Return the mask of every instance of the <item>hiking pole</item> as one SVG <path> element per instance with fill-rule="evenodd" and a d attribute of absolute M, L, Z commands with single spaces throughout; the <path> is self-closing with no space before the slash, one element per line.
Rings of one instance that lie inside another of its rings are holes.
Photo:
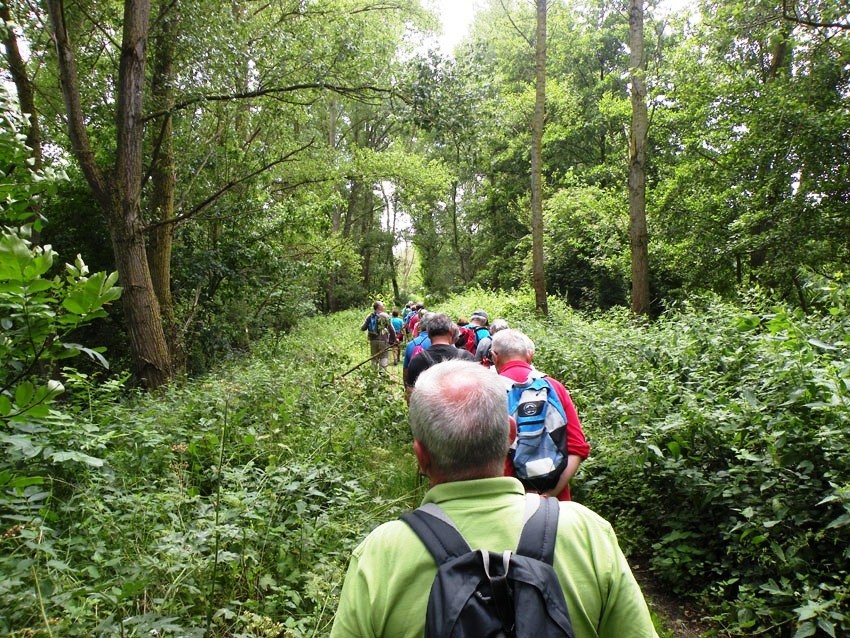
<path fill-rule="evenodd" d="M 371 356 L 365 360 L 359 363 L 342 374 L 336 377 L 332 377 L 330 381 L 323 382 L 320 387 L 324 388 L 330 385 L 334 382 L 346 376 L 360 367 L 378 357 L 384 354 L 395 346 L 388 346 L 388 347 Z"/>

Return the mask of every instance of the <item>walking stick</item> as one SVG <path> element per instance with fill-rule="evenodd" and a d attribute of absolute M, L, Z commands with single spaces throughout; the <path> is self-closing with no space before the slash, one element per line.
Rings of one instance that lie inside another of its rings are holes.
<path fill-rule="evenodd" d="M 326 387 L 330 385 L 336 381 L 346 376 L 360 367 L 378 357 L 384 354 L 390 350 L 394 346 L 388 346 L 388 347 L 371 356 L 365 360 L 359 363 L 342 374 L 336 377 L 334 377 L 329 381 L 322 383 L 320 387 Z"/>

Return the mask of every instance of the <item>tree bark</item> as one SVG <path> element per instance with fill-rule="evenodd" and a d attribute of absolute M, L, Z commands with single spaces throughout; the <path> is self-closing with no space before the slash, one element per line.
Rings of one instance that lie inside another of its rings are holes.
<path fill-rule="evenodd" d="M 26 138 L 26 145 L 32 150 L 34 162 L 32 168 L 36 171 L 40 170 L 43 165 L 41 135 L 39 123 L 35 107 L 34 92 L 33 86 L 27 73 L 26 64 L 21 54 L 16 35 L 12 26 L 15 21 L 11 14 L 10 3 L 6 0 L 0 2 L 0 17 L 7 26 L 2 42 L 5 48 L 10 73 L 16 89 L 21 112 L 28 117 L 29 121 Z"/>
<path fill-rule="evenodd" d="M 630 222 L 629 232 L 631 251 L 631 271 L 632 275 L 631 306 L 632 312 L 638 315 L 646 315 L 649 311 L 649 283 L 648 238 L 646 211 L 646 150 L 648 131 L 648 117 L 646 101 L 645 67 L 644 60 L 644 7 L 643 0 L 630 0 L 629 25 L 629 33 L 632 117 L 629 150 L 629 170 L 628 183 Z"/>
<path fill-rule="evenodd" d="M 154 38 L 154 56 L 151 85 L 152 101 L 156 109 L 164 112 L 162 121 L 153 136 L 154 157 L 151 172 L 151 201 L 152 221 L 167 222 L 175 219 L 176 166 L 174 157 L 172 109 L 174 105 L 174 71 L 173 64 L 177 17 L 175 8 L 167 6 L 167 0 L 161 3 L 159 24 L 160 28 Z M 185 358 L 174 315 L 170 271 L 173 243 L 174 223 L 161 223 L 151 227 L 147 253 L 153 289 L 159 304 L 170 357 L 174 371 L 181 371 L 185 365 Z"/>
<path fill-rule="evenodd" d="M 28 117 L 28 122 L 25 144 L 31 149 L 33 161 L 32 170 L 38 172 L 43 168 L 42 144 L 40 127 L 35 105 L 33 85 L 27 73 L 27 67 L 19 48 L 17 37 L 12 26 L 15 22 L 11 14 L 10 4 L 8 0 L 0 0 L 0 18 L 6 25 L 5 35 L 2 40 L 5 50 L 10 73 L 17 93 L 21 113 Z M 34 244 L 40 243 L 40 235 L 37 224 L 33 226 L 31 239 Z M 32 206 L 33 214 L 27 223 L 38 221 L 39 207 L 35 202 Z"/>
<path fill-rule="evenodd" d="M 172 377 L 172 371 L 160 315 L 160 308 L 154 291 L 147 259 L 140 202 L 142 175 L 142 146 L 143 137 L 142 104 L 147 33 L 150 9 L 149 0 L 125 0 L 116 110 L 117 142 L 115 167 L 108 175 L 104 173 L 97 164 L 87 135 L 75 59 L 66 27 L 62 0 L 46 0 L 57 50 L 61 87 L 67 113 L 69 134 L 74 154 L 98 203 L 107 219 L 116 265 L 124 292 L 122 297 L 135 374 L 145 387 L 154 388 L 164 384 Z"/>
<path fill-rule="evenodd" d="M 535 105 L 532 126 L 531 155 L 531 210 L 532 232 L 532 267 L 536 309 L 539 314 L 548 315 L 548 308 L 544 264 L 543 235 L 544 231 L 543 220 L 542 185 L 542 143 L 545 113 L 546 53 L 546 34 L 547 0 L 537 0 L 537 21 L 535 47 L 536 84 Z"/>

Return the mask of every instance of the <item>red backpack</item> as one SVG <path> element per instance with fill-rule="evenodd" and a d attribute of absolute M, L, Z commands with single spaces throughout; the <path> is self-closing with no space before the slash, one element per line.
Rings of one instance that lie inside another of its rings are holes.
<path fill-rule="evenodd" d="M 454 345 L 458 348 L 465 349 L 474 355 L 476 350 L 476 342 L 475 333 L 470 327 L 459 327 L 459 334 Z"/>

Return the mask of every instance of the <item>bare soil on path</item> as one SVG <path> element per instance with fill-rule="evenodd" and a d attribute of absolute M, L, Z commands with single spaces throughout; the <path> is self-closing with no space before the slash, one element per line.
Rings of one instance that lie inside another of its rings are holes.
<path fill-rule="evenodd" d="M 729 634 L 724 632 L 714 623 L 707 616 L 699 607 L 690 601 L 684 600 L 674 595 L 669 589 L 659 582 L 647 568 L 639 560 L 630 565 L 641 587 L 647 601 L 650 606 L 676 638 L 701 638 L 705 636 L 711 636 L 715 638 L 730 638 Z"/>

